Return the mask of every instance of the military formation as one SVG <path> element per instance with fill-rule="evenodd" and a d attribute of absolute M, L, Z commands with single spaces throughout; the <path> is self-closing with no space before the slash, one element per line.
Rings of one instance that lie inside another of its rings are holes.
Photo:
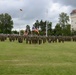
<path fill-rule="evenodd" d="M 47 42 L 50 43 L 58 43 L 56 42 L 62 43 L 60 42 L 64 43 L 66 41 L 76 41 L 76 36 L 47 36 L 49 37 L 44 36 L 32 35 L 24 36 L 23 34 L 23 36 L 11 34 L 9 35 L 4 34 L 0 34 L 0 41 L 4 41 L 8 39 L 10 42 L 18 41 L 20 43 L 24 43 L 22 42 L 26 41 L 26 44 L 42 44 Z"/>

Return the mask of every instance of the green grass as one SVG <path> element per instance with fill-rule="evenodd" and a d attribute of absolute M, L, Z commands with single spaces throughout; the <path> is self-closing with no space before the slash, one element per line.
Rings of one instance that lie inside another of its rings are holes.
<path fill-rule="evenodd" d="M 0 75 L 76 75 L 76 42 L 72 42 L 56 43 L 52 43 L 48 44 L 50 43 L 40 44 L 42 45 L 36 44 L 37 45 L 33 44 L 26 44 L 25 42 L 21 43 L 16 42 L 18 41 L 13 42 L 9 42 L 7 39 L 5 42 L 0 42 Z"/>

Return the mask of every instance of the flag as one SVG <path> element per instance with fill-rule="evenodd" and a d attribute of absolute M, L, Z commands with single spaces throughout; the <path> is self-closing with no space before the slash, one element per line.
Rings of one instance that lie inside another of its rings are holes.
<path fill-rule="evenodd" d="M 33 25 L 32 30 L 33 31 L 39 33 L 39 31 L 37 27 L 36 29 Z"/>
<path fill-rule="evenodd" d="M 39 30 L 38 29 L 34 29 L 34 33 L 35 32 L 39 33 Z"/>
<path fill-rule="evenodd" d="M 36 28 L 33 26 L 32 29 L 33 30 Z"/>

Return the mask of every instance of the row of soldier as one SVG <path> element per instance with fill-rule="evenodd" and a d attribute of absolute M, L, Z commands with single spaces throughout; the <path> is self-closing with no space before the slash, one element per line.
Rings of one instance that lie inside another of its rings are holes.
<path fill-rule="evenodd" d="M 64 44 L 64 41 L 76 41 L 76 36 L 51 36 L 45 37 L 47 36 L 40 36 L 34 35 L 30 36 L 32 35 L 27 36 L 23 36 L 15 35 L 8 35 L 0 34 L 0 41 L 4 41 L 8 38 L 10 42 L 14 41 L 13 42 L 16 40 L 20 43 L 21 43 L 26 40 L 26 44 L 33 44 L 31 43 L 35 44 L 39 43 L 37 44 L 46 43 L 44 42 L 48 41 L 48 43 L 54 42 L 52 43 L 57 42 L 63 42 Z"/>

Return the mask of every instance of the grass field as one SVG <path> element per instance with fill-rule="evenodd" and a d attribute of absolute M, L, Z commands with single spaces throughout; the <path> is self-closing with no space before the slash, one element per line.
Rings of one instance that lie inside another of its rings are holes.
<path fill-rule="evenodd" d="M 31 45 L 24 43 L 26 42 L 20 43 L 16 42 L 18 41 L 13 42 L 9 42 L 7 39 L 5 42 L 0 42 L 0 75 L 76 75 L 76 42 L 72 42 L 56 43 L 47 43 L 39 45 L 37 43 L 36 45 L 32 44 Z"/>

